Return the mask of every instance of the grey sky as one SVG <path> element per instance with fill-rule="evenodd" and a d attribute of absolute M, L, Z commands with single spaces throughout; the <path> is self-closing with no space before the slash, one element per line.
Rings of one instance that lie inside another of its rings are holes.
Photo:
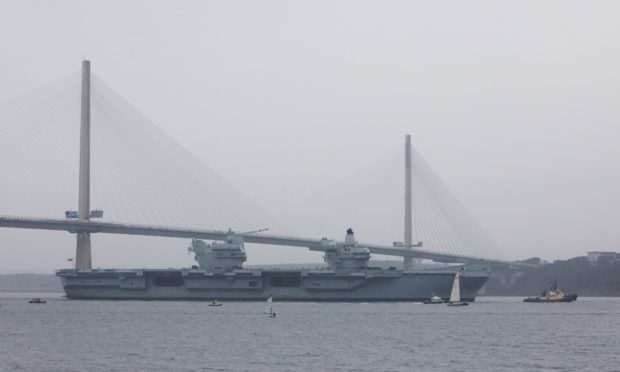
<path fill-rule="evenodd" d="M 311 197 L 340 177 L 370 163 L 402 143 L 404 133 L 411 132 L 416 148 L 510 259 L 527 257 L 562 258 L 583 254 L 587 250 L 618 250 L 620 210 L 620 172 L 616 163 L 620 155 L 620 25 L 617 20 L 620 4 L 613 1 L 416 2 L 406 1 L 218 1 L 99 1 L 5 1 L 0 16 L 1 73 L 0 102 L 77 70 L 84 55 L 93 61 L 93 71 L 170 135 L 258 203 L 274 213 L 288 213 L 291 204 Z M 46 271 L 62 265 L 73 249 L 72 237 L 54 233 L 4 230 L 0 232 L 0 271 Z M 185 242 L 175 241 L 180 251 L 146 249 L 152 240 L 126 237 L 136 253 L 95 247 L 95 259 L 102 264 L 114 265 L 115 260 L 132 266 L 189 264 L 184 252 Z M 320 261 L 320 254 L 294 250 L 250 248 L 250 263 L 267 262 Z M 47 259 L 33 260 L 32 252 Z M 57 242 L 49 248 L 48 239 Z"/>

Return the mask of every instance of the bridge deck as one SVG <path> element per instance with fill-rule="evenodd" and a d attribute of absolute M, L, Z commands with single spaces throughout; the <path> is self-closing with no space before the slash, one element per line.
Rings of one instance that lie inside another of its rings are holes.
<path fill-rule="evenodd" d="M 140 225 L 89 221 L 11 216 L 0 216 L 0 227 L 13 228 L 51 230 L 74 232 L 106 233 L 115 234 L 205 239 L 212 240 L 225 240 L 227 235 L 226 231 L 204 229 L 189 229 L 172 227 Z M 429 259 L 438 262 L 447 262 L 470 263 L 477 262 L 505 266 L 528 268 L 536 267 L 536 265 L 522 262 L 506 261 L 467 256 L 443 254 L 414 248 L 410 250 L 402 248 L 372 244 L 360 243 L 359 245 L 367 248 L 372 254 Z M 323 251 L 321 240 L 287 236 L 264 234 L 239 234 L 248 243 L 300 247 L 304 247 L 314 251 Z M 337 240 L 335 244 L 344 244 Z"/>

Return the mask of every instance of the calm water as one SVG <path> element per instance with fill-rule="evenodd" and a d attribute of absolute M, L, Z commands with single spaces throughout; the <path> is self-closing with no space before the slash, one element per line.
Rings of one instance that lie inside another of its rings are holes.
<path fill-rule="evenodd" d="M 117 302 L 65 300 L 58 295 L 39 295 L 49 301 L 44 305 L 31 305 L 26 302 L 32 294 L 0 294 L 0 370 L 51 371 L 177 370 L 266 371 L 383 371 L 442 370 L 620 370 L 620 298 L 581 298 L 573 304 L 525 304 L 518 298 L 483 298 L 468 307 L 452 308 L 441 305 L 426 305 L 407 303 L 274 303 L 277 319 L 269 319 L 263 313 L 264 303 L 226 303 L 221 307 L 208 307 L 206 303 L 186 302 Z"/>

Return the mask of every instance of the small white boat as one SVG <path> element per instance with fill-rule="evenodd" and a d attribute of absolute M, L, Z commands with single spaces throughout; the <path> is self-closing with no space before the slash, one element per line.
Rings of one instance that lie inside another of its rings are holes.
<path fill-rule="evenodd" d="M 424 304 L 441 304 L 445 302 L 441 297 L 437 296 L 433 296 L 429 299 L 424 301 Z"/>
<path fill-rule="evenodd" d="M 267 300 L 265 308 L 265 312 L 267 315 L 268 313 L 270 318 L 275 318 L 277 313 L 273 312 L 273 302 L 272 295 L 270 295 Z"/>
<path fill-rule="evenodd" d="M 218 300 L 213 300 L 212 302 L 207 305 L 210 306 L 222 306 L 222 304 L 218 302 L 216 301 Z"/>
<path fill-rule="evenodd" d="M 468 303 L 464 302 L 461 302 L 460 289 L 460 274 L 458 271 L 455 276 L 451 293 L 449 301 L 448 306 L 468 306 Z"/>

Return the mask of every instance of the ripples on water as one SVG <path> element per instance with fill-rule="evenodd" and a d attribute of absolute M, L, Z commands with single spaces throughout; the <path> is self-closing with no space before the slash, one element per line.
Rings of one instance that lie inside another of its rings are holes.
<path fill-rule="evenodd" d="M 47 294 L 48 303 L 44 305 L 27 304 L 28 295 L 0 294 L 0 370 L 49 371 L 177 370 L 234 371 L 329 371 L 500 370 L 620 370 L 620 298 L 581 298 L 573 304 L 523 304 L 520 298 L 483 298 L 467 307 L 452 307 L 406 303 L 274 303 L 277 319 L 269 319 L 263 313 L 265 304 L 254 302 L 224 303 L 223 307 L 208 307 L 206 302 L 138 302 L 72 301 Z"/>

